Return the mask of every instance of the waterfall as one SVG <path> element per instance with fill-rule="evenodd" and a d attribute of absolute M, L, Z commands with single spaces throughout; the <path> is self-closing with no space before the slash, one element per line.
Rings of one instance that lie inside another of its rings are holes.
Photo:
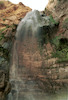
<path fill-rule="evenodd" d="M 9 76 L 11 85 L 11 91 L 8 96 L 8 100 L 63 100 L 61 99 L 52 98 L 40 88 L 39 87 L 37 78 L 39 74 L 40 75 L 43 74 L 41 70 L 41 68 L 43 65 L 43 61 L 42 57 L 40 53 L 39 47 L 38 38 L 42 31 L 40 29 L 44 27 L 45 25 L 48 26 L 49 24 L 49 17 L 36 10 L 34 11 L 32 11 L 28 13 L 27 14 L 21 21 L 18 26 L 16 34 L 16 39 L 13 47 L 13 51 L 12 64 L 10 67 L 10 78 Z M 40 82 L 39 80 L 39 84 L 42 85 L 44 85 Z M 68 99 L 63 99 L 66 100 Z"/>

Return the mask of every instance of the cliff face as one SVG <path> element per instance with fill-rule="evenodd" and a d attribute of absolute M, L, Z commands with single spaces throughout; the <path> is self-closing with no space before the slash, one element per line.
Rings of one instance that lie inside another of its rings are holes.
<path fill-rule="evenodd" d="M 9 24 L 10 25 L 15 24 L 19 25 L 18 24 L 21 18 L 23 18 L 26 14 L 27 12 L 31 10 L 30 8 L 25 6 L 25 5 L 20 2 L 20 3 L 16 5 L 11 3 L 12 2 L 6 1 L 2 2 L 4 1 L 0 1 L 0 17 L 1 23 L 0 23 L 2 26 L 3 27 L 4 27 Z M 1 6 L 2 5 L 4 6 Z"/>
<path fill-rule="evenodd" d="M 25 5 L 20 2 L 20 3 L 16 5 L 17 4 L 12 4 L 12 3 L 8 1 L 3 0 L 1 1 L 0 2 L 0 100 L 3 100 L 10 90 L 10 86 L 11 88 L 9 81 L 8 83 L 9 77 L 9 67 L 10 57 L 13 55 L 10 55 L 11 48 L 13 43 L 15 34 L 16 32 L 16 28 L 20 21 L 26 14 L 28 12 L 32 10 L 30 8 L 25 6 Z"/>
<path fill-rule="evenodd" d="M 62 37 L 68 38 L 68 34 L 67 36 L 68 30 L 68 0 L 50 0 L 48 6 L 47 7 L 48 11 L 50 11 L 54 18 L 58 20 L 59 20 L 60 24 L 59 26 L 59 30 L 58 34 L 60 34 L 64 36 Z M 65 34 L 62 34 L 63 33 Z"/>
<path fill-rule="evenodd" d="M 46 35 L 44 38 L 42 35 L 44 41 L 46 40 L 47 43 L 43 45 L 43 51 L 41 46 L 40 50 L 42 50 L 40 51 L 43 57 L 44 62 L 42 70 L 40 67 L 40 74 L 38 70 L 39 75 L 37 75 L 37 77 L 38 85 L 46 91 L 46 90 L 51 92 L 55 92 L 55 91 L 63 88 L 64 86 L 67 87 L 68 83 L 68 47 L 67 49 L 68 43 L 68 7 L 67 9 L 68 0 L 50 0 L 50 1 L 46 9 L 45 10 L 45 14 L 49 16 L 50 16 L 50 20 L 57 28 L 57 32 L 54 25 L 54 30 L 49 30 L 50 32 L 50 36 Z M 32 10 L 28 7 L 27 7 L 21 3 L 20 3 L 16 5 L 11 3 L 12 2 L 2 0 L 1 2 L 0 0 L 0 75 L 1 79 L 0 84 L 0 94 L 1 100 L 5 98 L 4 97 L 10 90 L 10 86 L 11 88 L 9 81 L 8 83 L 9 77 L 8 78 L 9 70 L 9 60 L 12 55 L 10 55 L 11 48 L 14 41 L 14 39 L 16 31 L 17 26 L 22 18 L 26 15 L 27 11 L 28 12 Z M 40 84 L 41 82 L 41 86 Z M 48 31 L 47 32 L 48 34 Z"/>
<path fill-rule="evenodd" d="M 46 61 L 45 59 L 45 70 L 47 70 L 47 80 L 44 80 L 39 77 L 38 77 L 41 81 L 42 79 L 43 86 L 42 86 L 43 88 L 44 86 L 45 90 L 47 85 L 49 89 L 50 87 L 52 91 L 53 90 L 54 93 L 57 89 L 58 90 L 65 88 L 65 87 L 68 88 L 67 86 L 68 82 L 68 9 L 67 4 L 68 6 L 68 0 L 50 0 L 48 5 L 47 6 L 45 10 L 45 14 L 49 16 L 50 16 L 51 19 L 49 20 L 53 23 L 57 23 L 58 21 L 59 25 L 57 28 L 57 31 L 53 31 L 55 30 L 51 31 L 51 33 L 52 37 L 50 38 L 47 35 L 46 40 L 47 38 L 48 37 L 47 44 L 43 45 L 46 47 L 44 47 L 44 51 L 42 49 L 42 53 L 43 51 L 45 56 Z"/>
<path fill-rule="evenodd" d="M 48 9 L 54 14 L 56 14 L 55 17 L 57 14 L 58 18 L 59 18 L 63 16 L 64 15 L 68 15 L 68 12 L 64 12 L 67 11 L 68 11 L 67 5 L 68 1 L 68 0 L 49 0 L 49 2 L 47 6 Z"/>
<path fill-rule="evenodd" d="M 52 18 L 59 22 L 59 27 L 58 27 L 58 31 L 54 33 L 57 33 L 54 35 L 53 41 L 52 41 L 54 45 L 56 45 L 55 49 L 59 43 L 60 46 L 59 46 L 60 47 L 59 50 L 60 50 L 64 48 L 65 49 L 67 47 L 67 44 L 68 44 L 68 6 L 67 5 L 68 4 L 68 0 L 51 0 L 49 2 L 46 9 L 45 9 L 45 13 L 52 17 L 51 19 L 51 21 L 53 21 Z M 55 43 L 55 42 L 58 42 L 58 44 Z M 58 38 L 58 39 L 57 39 Z M 54 39 L 55 39 L 55 40 Z M 57 40 L 57 41 L 56 41 Z M 62 45 L 62 46 L 61 45 Z M 65 45 L 65 46 L 64 46 Z M 63 46 L 63 47 L 62 47 Z"/>

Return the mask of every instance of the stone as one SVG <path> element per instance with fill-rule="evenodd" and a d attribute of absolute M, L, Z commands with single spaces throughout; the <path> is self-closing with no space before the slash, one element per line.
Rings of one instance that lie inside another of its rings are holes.
<path fill-rule="evenodd" d="M 3 48 L 8 49 L 9 47 L 9 43 L 5 42 L 2 46 Z"/>
<path fill-rule="evenodd" d="M 0 66 L 2 64 L 5 59 L 2 57 L 0 57 Z"/>
<path fill-rule="evenodd" d="M 3 90 L 5 86 L 5 75 L 3 71 L 0 71 L 0 91 L 4 91 Z"/>
<path fill-rule="evenodd" d="M 7 18 L 7 19 L 11 21 L 14 21 L 18 18 L 15 16 L 11 16 Z"/>
<path fill-rule="evenodd" d="M 2 70 L 0 70 L 0 95 L 1 95 L 0 99 L 3 100 L 1 99 L 5 97 L 5 95 L 6 95 L 10 92 L 10 88 L 11 88 L 10 84 L 6 79 L 6 75 L 4 71 Z"/>
<path fill-rule="evenodd" d="M 55 64 L 54 63 L 53 68 L 56 68 L 57 67 L 58 69 L 59 65 L 60 64 Z"/>
<path fill-rule="evenodd" d="M 11 84 L 7 81 L 6 82 L 6 87 L 4 91 L 4 92 L 6 95 L 10 92 L 11 88 Z"/>
<path fill-rule="evenodd" d="M 56 80 L 58 78 L 57 74 L 54 74 L 54 76 L 53 74 L 51 78 L 54 80 Z"/>
<path fill-rule="evenodd" d="M 59 68 L 59 74 L 58 72 L 59 76 L 59 79 L 65 79 L 67 77 L 67 73 L 65 72 L 65 68 Z"/>
<path fill-rule="evenodd" d="M 65 67 L 65 72 L 67 72 L 68 74 L 68 66 Z"/>
<path fill-rule="evenodd" d="M 12 28 L 9 28 L 6 32 L 5 37 L 12 37 Z"/>

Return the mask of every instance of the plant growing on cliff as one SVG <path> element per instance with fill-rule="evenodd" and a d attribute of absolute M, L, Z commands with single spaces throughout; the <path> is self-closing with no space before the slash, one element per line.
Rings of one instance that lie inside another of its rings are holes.
<path fill-rule="evenodd" d="M 63 38 L 59 40 L 59 43 L 56 47 L 56 48 L 55 52 L 52 53 L 52 57 L 56 57 L 55 58 L 57 57 L 58 58 L 58 62 L 63 62 L 68 61 L 68 41 L 65 37 L 63 40 Z"/>
<path fill-rule="evenodd" d="M 4 37 L 5 33 L 1 33 L 6 30 L 6 28 L 2 28 L 4 29 L 0 30 L 0 39 L 1 41 Z"/>
<path fill-rule="evenodd" d="M 63 23 L 63 28 L 68 29 L 68 18 L 66 18 Z"/>
<path fill-rule="evenodd" d="M 5 30 L 7 29 L 5 28 L 4 28 L 0 30 L 0 34 Z"/>
<path fill-rule="evenodd" d="M 56 50 L 57 51 L 52 53 L 52 57 L 56 57 L 55 58 L 57 57 L 58 58 L 58 62 L 68 62 L 68 46 L 67 48 L 60 50 L 62 51 Z"/>
<path fill-rule="evenodd" d="M 0 36 L 0 40 L 2 40 L 3 39 L 5 34 L 3 34 Z"/>
<path fill-rule="evenodd" d="M 7 60 L 9 60 L 9 49 L 7 49 L 3 48 L 0 44 L 0 52 L 4 54 L 2 56 Z"/>
<path fill-rule="evenodd" d="M 4 21 L 7 19 L 3 18 L 3 22 Z"/>
<path fill-rule="evenodd" d="M 60 41 L 61 36 L 57 36 L 51 40 L 51 42 L 55 47 L 57 50 L 59 43 L 59 39 Z"/>
<path fill-rule="evenodd" d="M 50 15 L 50 23 L 58 25 L 60 23 L 56 21 L 55 21 L 52 15 Z"/>

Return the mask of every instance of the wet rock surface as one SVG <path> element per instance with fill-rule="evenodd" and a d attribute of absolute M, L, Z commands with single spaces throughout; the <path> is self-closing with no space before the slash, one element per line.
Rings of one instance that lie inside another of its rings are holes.
<path fill-rule="evenodd" d="M 24 99 L 25 100 L 32 100 L 30 99 L 40 100 L 42 99 L 43 100 L 47 99 L 48 100 L 52 100 L 54 99 L 54 100 L 57 98 L 50 98 L 50 97 L 48 98 L 48 94 L 49 95 L 56 93 L 58 93 L 56 92 L 65 88 L 68 88 L 68 81 L 67 77 L 68 73 L 67 69 L 68 63 L 64 63 L 62 64 L 56 63 L 56 59 L 54 58 L 48 59 L 50 60 L 45 60 L 44 53 L 43 53 L 41 57 L 40 53 L 36 39 L 34 39 L 33 43 L 30 37 L 28 41 L 28 37 L 26 40 L 26 41 L 21 42 L 17 41 L 16 42 L 17 54 L 16 58 L 13 58 L 13 62 L 14 60 L 15 62 L 11 67 L 10 78 L 11 80 L 10 81 L 12 85 L 11 93 L 9 94 L 9 100 L 10 100 L 10 98 L 12 98 L 11 100 L 13 99 L 14 100 L 18 100 L 16 99 L 20 100 Z M 18 62 L 17 64 L 16 62 L 17 60 Z"/>
<path fill-rule="evenodd" d="M 1 85 L 0 92 L 0 100 L 4 100 L 7 99 L 6 94 L 7 96 L 10 91 L 11 85 L 10 87 L 9 78 L 9 73 L 10 59 L 12 56 L 12 52 L 11 54 L 12 50 L 12 46 L 14 42 L 15 38 L 16 28 L 19 23 L 19 22 L 21 19 L 22 18 L 26 15 L 27 12 L 31 10 L 29 7 L 27 7 L 21 3 L 16 5 L 11 3 L 12 2 L 3 0 L 1 1 L 0 2 L 0 71 L 3 71 L 1 72 L 0 73 L 4 75 L 1 75 L 0 77 L 1 81 L 0 79 L 0 87 Z"/>
<path fill-rule="evenodd" d="M 27 12 L 31 10 L 29 7 L 24 7 L 26 6 L 21 3 L 18 4 L 20 5 L 16 5 L 9 3 L 11 2 L 5 2 L 5 5 L 0 7 L 4 9 L 3 12 L 1 8 L 0 13 L 0 21 L 1 19 L 0 26 L 0 67 L 0 74 L 1 78 L 0 83 L 0 100 L 4 100 L 5 98 L 7 99 L 6 95 L 9 93 L 10 89 L 10 87 L 12 87 L 11 91 L 8 98 L 10 100 L 32 100 L 64 100 L 62 99 L 67 100 L 68 96 L 67 97 L 68 79 L 68 64 L 67 62 L 63 62 L 59 63 L 57 61 L 58 58 L 56 58 L 52 57 L 52 52 L 54 52 L 53 49 L 55 48 L 54 45 L 51 44 L 51 40 L 50 42 L 49 39 L 53 39 L 54 35 L 57 36 L 61 35 L 61 38 L 67 38 L 68 40 L 68 24 L 66 20 L 67 20 L 68 16 L 68 10 L 67 6 L 68 2 L 67 0 L 63 1 L 65 0 L 54 0 L 54 2 L 51 2 L 50 6 L 49 7 L 49 14 L 47 13 L 49 16 L 45 16 L 47 15 L 41 13 L 40 15 L 44 18 L 43 19 L 44 24 L 41 24 L 43 25 L 39 27 L 40 31 L 40 37 L 39 41 L 35 38 L 30 39 L 30 35 L 32 36 L 30 32 L 31 27 L 30 29 L 29 27 L 28 34 L 29 40 L 27 37 L 23 42 L 21 41 L 16 41 L 14 50 L 16 50 L 14 53 L 15 58 L 14 56 L 13 58 L 14 62 L 11 67 L 10 70 L 11 72 L 10 83 L 8 82 L 9 76 L 8 78 L 9 72 L 9 58 L 10 52 L 15 38 L 16 28 L 20 20 L 25 16 Z M 54 23 L 56 21 L 52 20 L 54 19 L 50 20 L 50 16 L 52 14 L 54 18 L 60 20 L 58 32 L 57 31 L 56 29 L 58 24 Z M 62 95 L 62 96 L 53 98 L 51 97 L 50 99 L 50 94 L 53 93 L 58 93 L 58 95 L 61 93 L 56 91 L 60 90 L 62 91 Z M 43 45 L 43 49 L 41 46 L 40 47 L 38 42 L 41 42 L 40 44 Z M 43 22 L 40 20 L 38 15 L 39 23 Z M 63 89 L 65 88 L 65 93 L 63 93 L 64 90 Z M 24 34 L 26 32 L 22 30 Z M 46 22 L 44 21 L 46 18 Z M 9 7 L 8 8 L 8 9 L 5 8 Z M 30 19 L 29 23 L 31 21 Z M 43 32 L 44 36 L 42 34 Z M 47 42 L 46 43 L 46 44 L 43 43 Z M 59 3 L 56 2 L 58 1 Z M 27 22 L 29 19 L 28 17 L 28 19 Z M 47 24 L 46 26 L 44 25 Z M 45 34 L 46 31 L 46 36 Z M 34 21 L 36 21 L 35 19 Z M 11 82 L 11 86 L 10 85 Z M 13 15 L 14 14 L 16 15 Z M 34 26 L 35 28 L 35 25 Z"/>
<path fill-rule="evenodd" d="M 0 100 L 4 100 L 6 97 L 6 96 L 10 91 L 10 86 L 11 88 L 10 84 L 7 79 L 7 73 L 4 72 L 4 70 L 0 70 Z"/>
<path fill-rule="evenodd" d="M 47 27 L 47 23 L 50 27 L 50 24 L 47 22 L 44 25 L 42 20 L 42 23 L 41 20 L 40 16 L 41 16 L 38 11 L 33 11 L 35 12 L 31 12 L 28 14 L 26 16 L 21 22 L 18 27 L 16 35 L 16 39 L 17 39 L 14 44 L 13 52 L 13 56 L 12 61 L 13 62 L 10 69 L 10 80 L 12 87 L 11 92 L 8 97 L 8 100 L 23 100 L 21 99 L 28 100 L 34 99 L 37 100 L 46 100 L 44 99 L 51 100 L 57 100 L 54 98 L 49 99 L 51 98 L 45 95 L 48 95 L 50 92 L 51 94 L 58 93 L 56 92 L 65 88 L 68 88 L 67 85 L 68 81 L 67 78 L 68 74 L 67 73 L 67 69 L 68 63 L 58 63 L 57 60 L 59 58 L 56 58 L 52 57 L 53 48 L 49 41 L 47 44 L 44 44 L 43 42 L 43 49 L 42 46 L 38 40 L 38 35 L 40 32 L 33 29 L 39 29 L 41 25 L 42 34 L 44 33 L 43 26 Z M 51 26 L 52 24 L 52 28 L 54 28 L 53 26 L 56 25 L 52 23 Z M 46 34 L 48 32 L 50 34 L 52 34 L 45 30 Z M 34 18 L 34 16 L 37 19 L 36 21 Z M 39 20 L 39 22 L 38 26 L 37 23 Z M 34 23 L 33 25 L 31 24 L 32 22 Z M 49 20 L 44 20 L 47 21 L 48 21 Z M 46 36 L 47 40 L 49 37 L 47 38 Z M 36 25 L 37 25 L 37 27 L 35 26 Z M 49 27 L 48 28 L 49 30 Z"/>

